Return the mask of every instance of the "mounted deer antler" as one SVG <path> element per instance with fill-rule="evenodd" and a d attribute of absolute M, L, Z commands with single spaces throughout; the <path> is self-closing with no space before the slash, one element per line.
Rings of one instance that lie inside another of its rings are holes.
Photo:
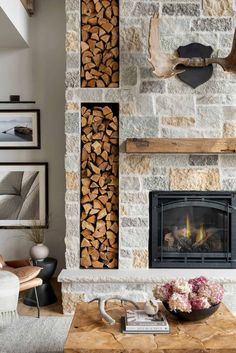
<path fill-rule="evenodd" d="M 159 78 L 168 78 L 184 72 L 185 70 L 176 68 L 179 65 L 183 65 L 187 67 L 205 67 L 211 64 L 217 64 L 221 65 L 225 72 L 229 72 L 236 73 L 236 29 L 235 31 L 232 49 L 229 55 L 225 58 L 200 58 L 196 57 L 192 58 L 183 58 L 172 56 L 162 52 L 160 46 L 159 23 L 159 19 L 158 15 L 154 15 L 150 21 L 149 46 L 150 59 L 148 59 L 154 69 L 153 73 Z"/>

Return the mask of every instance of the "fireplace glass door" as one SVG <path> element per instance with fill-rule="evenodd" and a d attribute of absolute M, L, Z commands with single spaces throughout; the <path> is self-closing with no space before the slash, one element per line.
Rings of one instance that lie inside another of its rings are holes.
<path fill-rule="evenodd" d="M 221 267 L 231 261 L 231 236 L 232 212 L 231 199 L 209 195 L 187 194 L 183 196 L 177 193 L 174 197 L 169 195 L 161 195 L 154 201 L 155 207 L 151 209 L 150 246 L 151 246 L 150 253 L 152 254 L 151 263 L 166 264 L 168 268 L 175 264 L 179 267 Z"/>

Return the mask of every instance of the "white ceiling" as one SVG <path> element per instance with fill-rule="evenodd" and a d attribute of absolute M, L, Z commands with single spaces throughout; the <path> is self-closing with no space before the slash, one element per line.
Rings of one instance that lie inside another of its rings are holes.
<path fill-rule="evenodd" d="M 9 3 L 9 0 L 0 0 L 0 48 L 23 48 L 28 47 L 28 32 L 29 18 L 23 6 L 19 0 L 11 0 Z"/>

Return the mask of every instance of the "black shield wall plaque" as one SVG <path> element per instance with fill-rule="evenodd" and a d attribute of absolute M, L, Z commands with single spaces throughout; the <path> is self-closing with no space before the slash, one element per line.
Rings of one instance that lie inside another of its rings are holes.
<path fill-rule="evenodd" d="M 204 67 L 187 67 L 180 65 L 177 67 L 186 70 L 182 73 L 177 75 L 179 79 L 189 85 L 193 88 L 195 88 L 202 84 L 206 82 L 211 78 L 213 71 L 213 66 L 211 65 Z M 192 43 L 185 46 L 180 46 L 177 50 L 179 57 L 186 58 L 191 58 L 195 57 L 208 58 L 210 57 L 213 51 L 212 47 L 203 45 L 199 43 Z"/>

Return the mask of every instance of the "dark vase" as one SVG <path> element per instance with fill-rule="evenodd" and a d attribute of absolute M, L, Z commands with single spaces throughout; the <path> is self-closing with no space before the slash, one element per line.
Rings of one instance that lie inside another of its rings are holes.
<path fill-rule="evenodd" d="M 189 313 L 187 312 L 182 312 L 177 310 L 175 311 L 171 311 L 167 302 L 163 302 L 163 304 L 167 311 L 168 311 L 173 315 L 179 319 L 181 320 L 192 321 L 196 321 L 205 319 L 214 314 L 218 309 L 220 305 L 220 303 L 215 305 L 212 305 L 210 308 L 197 310 L 191 310 L 193 311 Z"/>

